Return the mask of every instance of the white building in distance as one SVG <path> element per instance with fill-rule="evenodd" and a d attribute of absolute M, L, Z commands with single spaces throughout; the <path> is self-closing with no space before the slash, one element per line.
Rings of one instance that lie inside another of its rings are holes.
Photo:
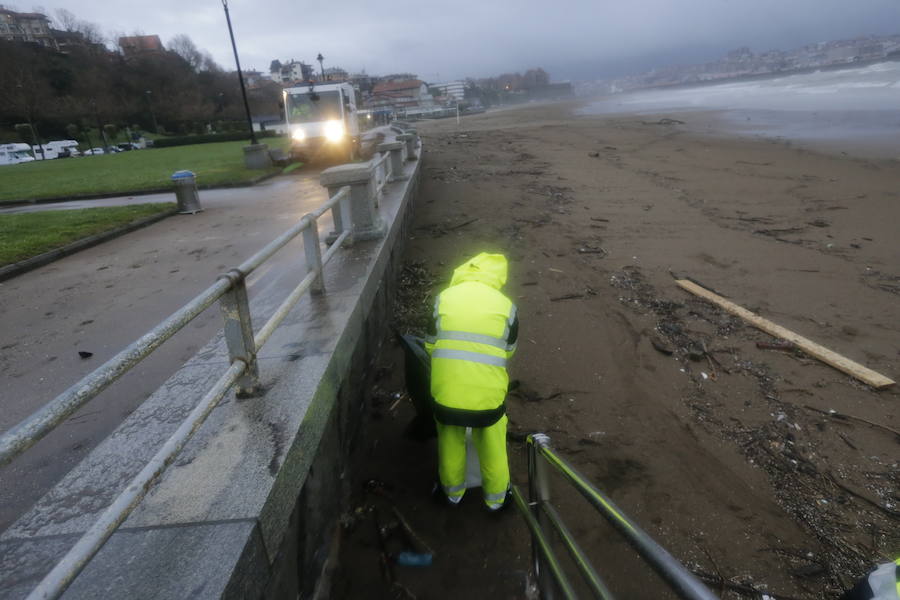
<path fill-rule="evenodd" d="M 465 83 L 461 81 L 451 81 L 453 82 L 431 84 L 430 87 L 439 89 L 444 96 L 451 97 L 460 102 L 464 100 Z"/>

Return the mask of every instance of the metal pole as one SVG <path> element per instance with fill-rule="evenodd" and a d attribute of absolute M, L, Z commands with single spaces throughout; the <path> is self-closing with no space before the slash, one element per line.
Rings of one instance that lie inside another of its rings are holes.
<path fill-rule="evenodd" d="M 575 599 L 577 596 L 554 553 L 550 543 L 525 501 L 516 485 L 511 485 L 512 496 L 517 507 L 524 518 L 533 538 L 533 552 L 540 554 L 543 558 L 543 562 L 547 565 L 548 579 L 557 581 L 562 595 L 566 600 Z M 540 587 L 541 600 L 550 598 L 551 589 Z"/>
<path fill-rule="evenodd" d="M 325 81 L 325 77 L 323 63 L 324 58 L 322 54 L 320 53 L 319 52 L 316 59 L 320 64 L 321 81 L 323 82 Z"/>
<path fill-rule="evenodd" d="M 457 102 L 456 105 L 456 117 L 457 125 L 461 124 L 460 123 L 460 117 L 459 106 L 459 102 Z"/>
<path fill-rule="evenodd" d="M 527 444 L 528 453 L 529 485 L 529 497 L 532 511 L 541 530 L 548 531 L 549 518 L 541 509 L 545 502 L 549 502 L 549 484 L 547 478 L 546 462 L 542 460 L 537 451 L 536 444 Z M 542 555 L 537 549 L 537 543 L 532 543 L 534 568 L 543 600 L 551 600 L 555 598 L 556 587 L 550 572 L 541 559 Z M 546 435 L 538 433 L 529 437 L 544 439 L 549 443 L 549 439 Z M 534 541 L 538 541 L 535 536 Z"/>
<path fill-rule="evenodd" d="M 311 288 L 311 293 L 315 295 L 322 294 L 325 290 L 322 269 L 322 261 L 317 220 L 310 214 L 305 215 L 311 222 L 309 227 L 303 231 L 303 236 L 306 264 L 308 272 L 317 272 L 318 274 L 312 284 Z"/>
<path fill-rule="evenodd" d="M 259 377 L 257 359 L 246 285 L 246 279 L 243 273 L 237 269 L 233 269 L 218 278 L 231 280 L 232 286 L 222 297 L 220 301 L 220 307 L 225 322 L 224 329 L 224 334 L 231 362 L 241 361 L 248 366 L 237 382 L 237 397 L 246 397 L 255 394 L 259 387 Z"/>
<path fill-rule="evenodd" d="M 45 436 L 76 410 L 88 402 L 127 372 L 222 296 L 231 284 L 225 280 L 219 280 L 115 356 L 63 392 L 16 426 L 0 436 L 0 466 L 5 465 Z"/>
<path fill-rule="evenodd" d="M 526 444 L 527 467 L 529 487 L 529 500 L 531 504 L 536 504 L 538 495 L 537 492 L 536 469 L 537 455 L 535 446 L 532 444 Z M 532 532 L 532 570 L 539 586 L 542 571 L 541 556 L 538 546 L 538 540 L 536 535 Z"/>
<path fill-rule="evenodd" d="M 115 531 L 149 492 L 152 485 L 172 462 L 247 366 L 239 361 L 234 363 L 216 382 L 154 456 L 130 482 L 115 500 L 104 511 L 96 521 L 28 596 L 26 600 L 46 600 L 59 598 Z"/>
<path fill-rule="evenodd" d="M 712 592 L 683 565 L 631 520 L 608 498 L 596 488 L 580 473 L 553 452 L 549 445 L 549 438 L 542 434 L 535 434 L 528 437 L 528 444 L 536 446 L 537 453 L 562 474 L 614 527 L 638 553 L 662 578 L 680 598 L 687 600 L 718 600 Z"/>
<path fill-rule="evenodd" d="M 604 600 L 613 600 L 614 597 L 610 591 L 591 564 L 587 556 L 575 540 L 573 535 L 569 529 L 563 522 L 557 511 L 549 504 L 544 504 L 541 508 L 546 514 L 568 550 L 576 566 L 582 574 L 595 597 Z"/>
<path fill-rule="evenodd" d="M 251 142 L 254 146 L 259 143 L 254 132 L 253 127 L 252 119 L 241 69 L 229 13 L 227 0 L 222 0 L 232 46 L 237 68 L 237 72 L 241 89 L 246 115 L 250 131 Z"/>

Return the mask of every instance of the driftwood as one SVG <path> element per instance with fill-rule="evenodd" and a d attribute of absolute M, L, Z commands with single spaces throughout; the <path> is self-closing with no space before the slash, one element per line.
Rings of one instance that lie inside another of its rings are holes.
<path fill-rule="evenodd" d="M 880 389 L 894 385 L 894 381 L 864 366 L 764 318 L 752 312 L 689 280 L 682 279 L 676 280 L 676 284 L 683 289 L 718 306 L 727 312 L 743 319 L 753 326 L 771 335 L 791 342 L 807 354 L 839 370 L 860 380 L 876 389 Z"/>
<path fill-rule="evenodd" d="M 758 598 L 765 595 L 776 600 L 802 600 L 796 597 L 777 593 L 766 590 L 761 590 L 748 585 L 738 584 L 729 581 L 720 576 L 708 573 L 696 569 L 692 571 L 697 577 L 715 585 L 746 595 L 752 596 Z"/>
<path fill-rule="evenodd" d="M 879 423 L 873 422 L 863 418 L 836 411 L 827 411 L 807 405 L 803 405 L 803 408 L 840 421 L 854 420 L 891 433 L 900 441 L 900 431 L 894 429 L 888 426 Z"/>

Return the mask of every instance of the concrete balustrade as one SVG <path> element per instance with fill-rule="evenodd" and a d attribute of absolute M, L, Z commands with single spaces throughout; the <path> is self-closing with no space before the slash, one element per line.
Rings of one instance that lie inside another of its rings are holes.
<path fill-rule="evenodd" d="M 403 173 L 403 165 L 406 158 L 405 156 L 406 144 L 402 142 L 394 141 L 392 142 L 386 142 L 382 143 L 377 146 L 377 152 L 381 153 L 388 152 L 390 153 L 391 168 L 392 174 L 390 181 L 399 181 L 407 178 Z"/>
<path fill-rule="evenodd" d="M 406 146 L 406 150 L 407 160 L 417 160 L 418 158 L 417 154 L 418 138 L 417 134 L 405 133 L 397 135 L 397 140 L 404 142 Z"/>
<path fill-rule="evenodd" d="M 351 188 L 349 202 L 341 208 L 339 222 L 335 222 L 335 230 L 325 239 L 330 244 L 346 229 L 351 229 L 351 234 L 348 243 L 382 238 L 386 226 L 376 210 L 376 188 L 371 163 L 354 163 L 332 167 L 320 173 L 320 183 L 328 189 L 329 196 L 333 196 L 343 187 L 347 186 Z"/>

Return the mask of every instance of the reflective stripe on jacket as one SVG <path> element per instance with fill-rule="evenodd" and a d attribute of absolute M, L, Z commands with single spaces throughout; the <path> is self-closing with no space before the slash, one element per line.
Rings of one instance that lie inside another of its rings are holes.
<path fill-rule="evenodd" d="M 499 289 L 506 280 L 506 260 L 500 255 L 481 254 L 456 270 L 450 286 L 437 297 L 434 312 L 434 334 L 425 346 L 431 355 L 431 392 L 435 402 L 434 410 L 436 419 L 443 424 L 476 427 L 487 427 L 498 421 L 505 413 L 505 397 L 508 389 L 507 360 L 514 353 L 517 324 L 516 307 Z"/>
<path fill-rule="evenodd" d="M 891 563 L 881 564 L 866 577 L 860 580 L 853 588 L 842 595 L 840 600 L 900 600 L 900 557 Z"/>

